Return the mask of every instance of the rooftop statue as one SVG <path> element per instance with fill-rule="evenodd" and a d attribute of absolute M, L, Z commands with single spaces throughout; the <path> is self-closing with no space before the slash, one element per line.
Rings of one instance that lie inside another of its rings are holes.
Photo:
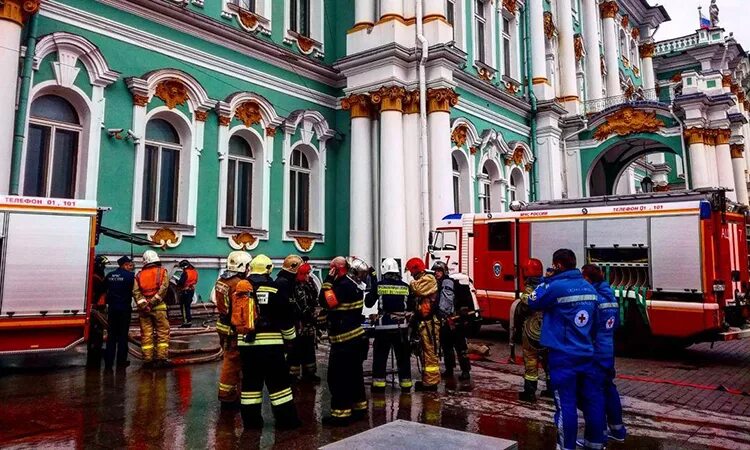
<path fill-rule="evenodd" d="M 711 0 L 711 4 L 709 8 L 711 27 L 718 27 L 719 23 L 719 9 L 716 3 L 716 0 Z"/>

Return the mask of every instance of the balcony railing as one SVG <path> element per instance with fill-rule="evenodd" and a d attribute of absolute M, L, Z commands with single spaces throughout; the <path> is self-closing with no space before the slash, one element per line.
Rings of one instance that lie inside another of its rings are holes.
<path fill-rule="evenodd" d="M 693 34 L 656 43 L 655 52 L 656 56 L 682 51 L 698 46 L 700 42 L 699 35 L 697 34 Z"/>
<path fill-rule="evenodd" d="M 655 89 L 651 89 L 647 90 L 637 91 L 631 94 L 627 94 L 586 101 L 583 105 L 585 114 L 589 115 L 598 113 L 612 107 L 624 104 L 629 104 L 641 102 L 658 102 L 659 98 Z"/>

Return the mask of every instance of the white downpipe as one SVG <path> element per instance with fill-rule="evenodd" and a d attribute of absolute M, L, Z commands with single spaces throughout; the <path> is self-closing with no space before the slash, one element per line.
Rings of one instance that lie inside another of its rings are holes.
<path fill-rule="evenodd" d="M 427 252 L 427 241 L 431 227 L 430 219 L 431 215 L 429 197 L 429 169 L 427 135 L 427 113 L 425 64 L 429 55 L 428 43 L 423 33 L 423 0 L 416 0 L 416 36 L 417 40 L 421 46 L 421 56 L 418 62 L 419 104 L 419 129 L 420 127 L 419 140 L 420 178 L 421 190 L 420 194 L 421 200 L 421 227 L 420 248 L 422 252 Z"/>

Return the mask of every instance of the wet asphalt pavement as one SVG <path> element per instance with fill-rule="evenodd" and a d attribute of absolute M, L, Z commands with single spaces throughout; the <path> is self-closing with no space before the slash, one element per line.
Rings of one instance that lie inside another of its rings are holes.
<path fill-rule="evenodd" d="M 266 448 L 301 449 L 316 448 L 393 420 L 401 419 L 518 441 L 520 449 L 550 449 L 555 447 L 555 431 L 552 425 L 553 405 L 548 399 L 532 406 L 518 401 L 516 392 L 521 382 L 517 375 L 504 370 L 492 360 L 475 363 L 471 383 L 446 380 L 439 393 L 401 395 L 397 386 L 389 386 L 384 394 L 370 396 L 370 414 L 367 419 L 344 428 L 321 427 L 320 418 L 328 413 L 329 395 L 325 380 L 326 346 L 321 345 L 318 352 L 319 372 L 324 381 L 319 385 L 301 383 L 294 387 L 295 401 L 304 426 L 294 431 L 276 432 L 267 399 L 263 411 L 267 423 L 263 431 L 243 432 L 239 411 L 221 411 L 215 396 L 220 363 L 216 362 L 153 371 L 142 369 L 136 360 L 129 369 L 109 373 L 85 368 L 85 347 L 64 354 L 5 357 L 0 360 L 0 445 L 4 448 L 188 448 L 193 449 Z M 750 448 L 750 437 L 743 421 L 718 427 L 718 432 L 689 424 L 696 420 L 688 409 L 659 410 L 657 405 L 625 399 L 630 436 L 625 444 L 612 444 L 610 448 L 698 449 L 719 448 Z M 506 346 L 507 342 L 495 342 L 498 349 Z M 495 335 L 481 337 L 491 343 Z M 717 416 L 717 422 L 727 423 Z"/>

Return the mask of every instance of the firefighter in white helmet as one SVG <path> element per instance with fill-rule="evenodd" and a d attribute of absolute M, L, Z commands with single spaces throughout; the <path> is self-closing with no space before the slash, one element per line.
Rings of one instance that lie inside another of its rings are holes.
<path fill-rule="evenodd" d="M 167 308 L 164 298 L 169 287 L 168 271 L 162 267 L 158 254 L 152 250 L 146 250 L 143 255 L 143 268 L 136 274 L 133 290 L 133 294 L 139 313 L 141 333 L 141 347 L 145 367 L 165 367 L 169 365 L 168 358 L 169 336 L 170 329 L 167 314 Z"/>
<path fill-rule="evenodd" d="M 237 345 L 237 336 L 230 323 L 231 309 L 231 299 L 239 282 L 247 277 L 251 257 L 246 251 L 232 251 L 226 259 L 226 270 L 220 275 L 215 284 L 212 294 L 212 300 L 216 305 L 219 315 L 216 328 L 222 346 L 224 350 L 222 367 L 219 380 L 218 397 L 222 407 L 231 407 L 237 405 L 239 398 L 241 375 L 241 364 L 239 351 Z"/>

